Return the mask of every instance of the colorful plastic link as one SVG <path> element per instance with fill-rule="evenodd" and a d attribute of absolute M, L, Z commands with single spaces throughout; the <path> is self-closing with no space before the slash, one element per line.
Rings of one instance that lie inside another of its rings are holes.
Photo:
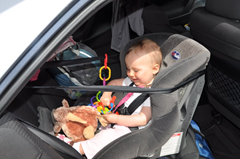
<path fill-rule="evenodd" d="M 103 106 L 101 102 L 95 102 L 94 105 L 95 103 L 98 111 L 99 112 L 102 114 L 104 114 L 112 112 L 112 111 L 115 106 L 114 101 L 115 103 L 116 97 L 117 96 L 113 96 L 110 102 L 110 105 L 108 106 Z"/>
<path fill-rule="evenodd" d="M 96 95 L 97 96 L 92 97 L 91 100 L 91 104 L 89 104 L 89 106 L 93 106 L 95 108 L 102 114 L 104 114 L 112 112 L 112 111 L 115 106 L 114 101 L 115 103 L 116 97 L 117 96 L 113 96 L 110 102 L 110 105 L 108 106 L 103 106 L 100 100 L 101 94 L 103 92 L 99 91 Z M 102 66 L 99 70 L 99 78 L 103 81 L 103 85 L 106 85 L 106 81 L 108 81 L 111 77 L 111 69 L 107 66 L 108 58 L 107 54 L 105 54 L 104 65 L 105 66 Z M 102 70 L 105 69 L 104 72 L 104 79 L 102 76 Z M 108 70 L 108 76 L 109 77 L 105 78 L 106 76 L 106 70 Z M 93 102 L 93 100 L 95 97 L 97 101 L 95 102 Z M 118 114 L 117 112 L 116 114 Z"/>
<path fill-rule="evenodd" d="M 102 69 L 106 67 L 104 66 L 102 66 L 99 71 L 99 78 L 103 81 L 104 80 L 102 76 Z M 111 77 L 111 70 L 107 65 L 108 73 L 108 78 L 105 79 L 105 81 L 108 81 Z M 105 78 L 105 77 L 104 76 L 104 78 Z"/>
<path fill-rule="evenodd" d="M 106 84 L 105 82 L 109 80 L 111 77 L 111 70 L 107 65 L 108 61 L 108 57 L 106 53 L 105 55 L 104 64 L 105 65 L 101 67 L 99 71 L 99 78 L 103 81 L 103 85 L 107 85 Z M 104 74 L 104 79 L 102 76 L 102 71 L 103 67 L 105 69 Z M 108 76 L 106 79 L 106 73 L 105 75 L 106 71 L 107 69 L 108 71 Z"/>

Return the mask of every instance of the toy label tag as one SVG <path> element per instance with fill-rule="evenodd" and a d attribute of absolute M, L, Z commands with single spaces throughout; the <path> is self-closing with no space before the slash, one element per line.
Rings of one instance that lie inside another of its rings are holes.
<path fill-rule="evenodd" d="M 160 154 L 160 158 L 162 156 L 165 156 L 173 154 L 179 153 L 180 147 L 181 146 L 182 136 L 183 132 L 176 132 L 178 133 L 174 133 L 170 139 L 162 146 Z"/>

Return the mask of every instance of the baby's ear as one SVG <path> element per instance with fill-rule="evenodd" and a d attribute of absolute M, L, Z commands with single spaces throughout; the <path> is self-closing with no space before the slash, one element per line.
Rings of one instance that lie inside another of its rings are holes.
<path fill-rule="evenodd" d="M 153 67 L 153 74 L 155 75 L 159 72 L 160 68 L 160 65 L 158 64 L 154 64 Z"/>

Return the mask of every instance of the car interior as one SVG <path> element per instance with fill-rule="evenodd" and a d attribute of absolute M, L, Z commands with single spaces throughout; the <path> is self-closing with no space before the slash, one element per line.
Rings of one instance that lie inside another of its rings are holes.
<path fill-rule="evenodd" d="M 240 132 L 239 89 L 240 83 L 238 74 L 240 61 L 238 54 L 240 44 L 238 40 L 240 15 L 238 9 L 240 2 L 234 1 L 214 0 L 147 0 L 138 5 L 142 8 L 141 16 L 143 24 L 143 35 L 139 36 L 133 29 L 129 29 L 129 40 L 124 48 L 120 52 L 112 48 L 113 35 L 112 28 L 114 7 L 113 2 L 109 3 L 92 16 L 71 35 L 74 41 L 85 45 L 91 49 L 89 52 L 100 61 L 99 67 L 104 66 L 104 56 L 108 54 L 108 65 L 111 69 L 111 79 L 126 77 L 126 69 L 124 65 L 124 57 L 127 49 L 132 44 L 142 38 L 147 37 L 151 39 L 161 46 L 164 57 L 163 67 L 153 84 L 153 88 L 160 89 L 173 88 L 200 71 L 205 70 L 205 74 L 194 78 L 192 84 L 183 85 L 174 92 L 169 92 L 172 96 L 167 99 L 165 94 L 151 94 L 154 120 L 150 127 L 141 131 L 132 132 L 108 145 L 97 154 L 95 158 L 110 158 L 118 153 L 114 149 L 121 148 L 124 153 L 120 158 L 128 158 L 128 156 L 137 156 L 137 158 L 158 158 L 162 146 L 171 136 L 175 132 L 183 131 L 183 136 L 187 136 L 187 131 L 191 118 L 198 124 L 212 152 L 214 159 L 236 158 L 240 157 Z M 91 97 L 95 96 L 98 91 L 84 91 L 79 98 L 71 98 L 65 89 L 54 89 L 34 88 L 34 86 L 60 86 L 51 70 L 57 66 L 43 67 L 40 70 L 37 80 L 28 82 L 6 110 L 6 115 L 1 119 L 0 128 L 7 128 L 0 130 L 0 134 L 5 134 L 9 128 L 25 136 L 31 144 L 23 148 L 31 156 L 39 156 L 40 152 L 50 158 L 84 158 L 70 146 L 55 137 L 51 129 L 53 124 L 49 114 L 52 110 L 60 107 L 63 99 L 67 100 L 71 106 L 90 104 Z M 173 62 L 167 58 L 175 49 L 180 50 L 182 57 L 181 62 Z M 170 110 L 161 110 L 158 106 L 160 102 L 167 103 L 172 110 L 168 117 L 164 117 Z M 12 132 L 8 132 L 10 136 L 19 143 L 28 142 Z M 139 147 L 135 147 L 131 142 L 142 136 L 146 137 L 138 143 Z M 182 155 L 174 154 L 165 157 L 170 159 L 177 158 L 185 159 Z M 125 9 L 129 3 L 123 0 L 119 8 Z M 103 85 L 102 81 L 98 78 L 92 85 Z M 165 127 L 158 127 L 162 121 L 166 122 Z M 181 149 L 186 148 L 186 142 L 182 141 Z M 31 151 L 33 144 L 39 151 Z M 9 137 L 5 135 L 4 142 L 8 143 Z M 19 156 L 24 153 L 18 151 L 14 154 Z M 170 101 L 179 101 L 178 106 Z M 166 71 L 170 71 L 169 75 L 165 76 Z M 48 147 L 41 142 L 46 141 Z M 202 87 L 201 92 L 195 91 Z M 153 143 L 152 135 L 156 137 Z M 181 72 L 181 76 L 175 74 Z M 169 118 L 174 119 L 171 123 Z M 186 93 L 179 95 L 182 91 Z M 173 80 L 166 80 L 168 78 Z"/>

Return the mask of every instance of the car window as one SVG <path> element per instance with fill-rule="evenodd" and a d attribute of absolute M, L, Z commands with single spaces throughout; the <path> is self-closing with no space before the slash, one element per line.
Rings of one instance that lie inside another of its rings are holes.
<path fill-rule="evenodd" d="M 2 65 L 0 68 L 0 79 L 6 71 L 31 43 L 44 29 L 71 1 L 72 0 L 33 0 L 35 1 L 29 0 L 23 0 L 25 1 L 17 0 L 5 0 L 1 1 L 0 14 L 0 19 L 1 23 L 0 34 L 1 36 L 0 41 L 1 47 L 0 62 Z"/>

